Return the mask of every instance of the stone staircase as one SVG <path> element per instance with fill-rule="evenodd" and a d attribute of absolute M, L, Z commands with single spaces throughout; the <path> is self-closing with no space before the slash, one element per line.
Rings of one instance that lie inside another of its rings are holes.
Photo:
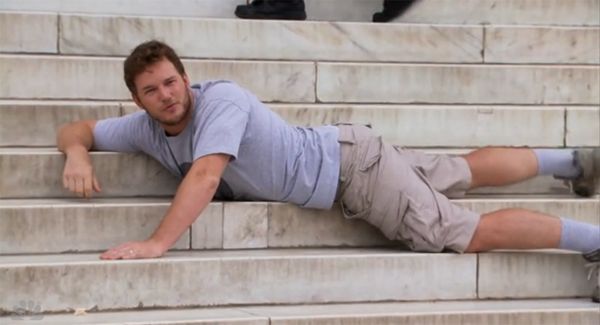
<path fill-rule="evenodd" d="M 338 207 L 330 211 L 316 211 L 274 202 L 212 202 L 169 253 L 157 260 L 99 261 L 99 252 L 124 241 L 145 239 L 160 222 L 178 183 L 152 159 L 142 155 L 102 152 L 91 154 L 103 192 L 90 200 L 76 199 L 62 188 L 63 155 L 55 149 L 55 133 L 60 125 L 75 120 L 119 116 L 136 111 L 122 80 L 122 60 L 135 45 L 150 38 L 164 39 L 180 53 L 192 80 L 229 78 L 250 89 L 291 124 L 318 125 L 342 121 L 370 124 L 389 141 L 431 152 L 462 153 L 484 145 L 547 147 L 600 146 L 600 0 L 463 0 L 459 7 L 454 0 L 420 1 L 395 24 L 364 24 L 382 3 L 369 0 L 306 0 L 310 22 L 250 21 L 230 19 L 237 0 L 140 1 L 4 0 L 0 1 L 0 273 L 0 324 L 595 324 L 600 323 L 600 306 L 588 300 L 592 287 L 579 254 L 550 250 L 455 255 L 412 253 L 387 240 L 366 222 L 343 219 Z M 516 185 L 481 189 L 455 202 L 482 213 L 504 207 L 525 207 L 600 225 L 600 195 L 586 199 L 573 196 L 564 184 L 547 176 Z M 75 310 L 87 310 L 87 315 L 73 316 Z"/>

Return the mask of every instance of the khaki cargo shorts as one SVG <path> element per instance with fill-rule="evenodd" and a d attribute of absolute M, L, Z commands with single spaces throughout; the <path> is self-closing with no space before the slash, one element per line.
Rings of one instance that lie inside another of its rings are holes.
<path fill-rule="evenodd" d="M 388 239 L 401 241 L 416 251 L 438 252 L 448 249 L 458 252 L 464 252 L 472 238 L 480 218 L 479 214 L 458 206 L 449 201 L 448 197 L 463 197 L 471 182 L 471 173 L 466 160 L 460 157 L 427 154 L 409 150 L 386 143 L 367 126 L 339 124 L 339 142 L 341 146 L 341 169 L 337 197 L 345 217 L 363 219 L 381 230 Z"/>

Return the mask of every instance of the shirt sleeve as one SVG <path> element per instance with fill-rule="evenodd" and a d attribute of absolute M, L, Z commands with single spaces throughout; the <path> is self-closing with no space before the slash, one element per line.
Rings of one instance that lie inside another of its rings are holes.
<path fill-rule="evenodd" d="M 232 157 L 233 160 L 237 159 L 239 150 L 244 136 L 249 119 L 249 113 L 247 108 L 241 107 L 238 103 L 225 99 L 214 99 L 205 106 L 206 111 L 199 115 L 203 117 L 199 127 L 195 130 L 193 145 L 193 160 L 212 154 L 226 154 Z"/>
<path fill-rule="evenodd" d="M 104 119 L 97 122 L 93 132 L 94 138 L 94 144 L 93 149 L 103 151 L 132 152 L 137 152 L 142 151 L 140 144 L 141 139 L 147 139 L 151 136 L 143 131 L 147 120 L 145 112 L 137 112 L 135 113 L 120 117 Z"/>

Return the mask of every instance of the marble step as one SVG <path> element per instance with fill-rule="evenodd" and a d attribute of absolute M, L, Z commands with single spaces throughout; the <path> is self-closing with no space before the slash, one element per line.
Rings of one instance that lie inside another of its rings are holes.
<path fill-rule="evenodd" d="M 507 65 L 405 64 L 333 63 L 321 62 L 190 60 L 184 60 L 191 80 L 220 78 L 233 80 L 254 92 L 264 102 L 311 103 L 317 102 L 334 103 L 488 104 L 531 105 L 596 105 L 600 100 L 600 67 L 587 65 Z M 66 99 L 129 100 L 130 96 L 122 80 L 122 58 L 36 55 L 0 55 L 0 75 L 5 76 L 6 82 L 0 90 L 0 99 Z M 48 76 L 52 76 L 52 83 L 47 82 Z"/>
<path fill-rule="evenodd" d="M 462 255 L 447 253 L 430 254 L 405 252 L 393 249 L 286 249 L 186 252 L 171 252 L 159 259 L 115 261 L 99 261 L 97 254 L 31 255 L 0 256 L 0 292 L 11 292 L 0 301 L 0 314 L 9 312 L 22 301 L 38 301 L 40 312 L 64 312 L 80 308 L 102 311 L 132 309 L 213 306 L 233 306 L 259 304 L 307 304 L 400 301 L 590 297 L 594 282 L 587 280 L 584 260 L 580 255 L 563 251 L 502 252 Z"/>
<path fill-rule="evenodd" d="M 123 58 L 37 55 L 0 55 L 0 75 L 4 75 L 6 81 L 0 89 L 0 98 L 15 99 L 32 99 L 131 100 L 131 96 L 123 81 Z M 234 80 L 250 89 L 262 100 L 268 102 L 315 102 L 315 64 L 311 62 L 236 61 L 210 60 L 183 60 L 188 75 L 193 79 L 200 75 L 204 79 L 227 79 Z M 47 82 L 50 77 L 53 82 Z M 30 86 L 23 87 L 24 83 Z"/>
<path fill-rule="evenodd" d="M 315 126 L 345 122 L 371 125 L 387 141 L 409 147 L 477 147 L 494 145 L 513 146 L 564 147 L 600 146 L 600 106 L 543 106 L 479 105 L 387 105 L 353 104 L 267 104 L 270 108 L 292 125 Z M 124 115 L 140 110 L 136 105 L 124 103 L 122 107 Z"/>
<path fill-rule="evenodd" d="M 104 250 L 130 240 L 143 240 L 149 237 L 162 219 L 170 204 L 170 198 L 136 198 L 132 199 L 38 199 L 0 200 L 0 254 L 62 253 L 67 252 L 95 252 Z M 389 241 L 375 228 L 360 220 L 348 220 L 344 218 L 337 203 L 330 212 L 300 208 L 291 204 L 263 202 L 212 202 L 203 212 L 172 249 L 178 250 L 276 248 L 311 247 L 353 247 L 398 246 L 398 242 Z M 457 204 L 480 213 L 486 213 L 503 208 L 520 207 L 590 223 L 600 225 L 600 196 L 586 199 L 561 196 L 551 196 L 533 197 L 523 196 L 519 197 L 486 197 L 452 200 Z"/>
<path fill-rule="evenodd" d="M 503 24 L 600 25 L 600 2 L 595 0 L 462 0 L 458 6 L 454 0 L 418 1 L 402 16 L 395 20 L 398 22 L 461 24 Z M 235 5 L 244 4 L 244 0 L 173 0 L 167 5 L 161 0 L 104 0 L 100 3 L 93 0 L 3 0 L 0 4 L 0 10 L 31 11 L 46 11 L 53 12 L 122 15 L 233 18 Z M 371 21 L 372 13 L 382 10 L 382 0 L 305 0 L 308 20 L 356 21 Z"/>
<path fill-rule="evenodd" d="M 379 24 L 243 20 L 162 18 L 61 15 L 59 26 L 61 33 L 58 41 L 61 54 L 87 55 L 106 55 L 127 56 L 135 46 L 151 37 L 168 41 L 181 56 L 189 58 L 250 59 L 269 60 L 338 61 L 428 62 L 482 63 L 484 27 L 469 25 Z M 572 39 L 592 41 L 589 45 L 582 44 L 581 63 L 588 61 L 584 56 L 590 56 L 591 61 L 597 55 L 590 35 L 599 34 L 599 28 L 573 28 Z M 103 36 L 114 30 L 119 30 L 121 42 L 115 42 Z M 499 32 L 506 38 L 509 34 Z"/>
<path fill-rule="evenodd" d="M 600 64 L 600 28 L 586 28 L 582 29 L 576 28 L 558 27 L 554 28 L 550 27 L 516 26 L 490 26 L 485 28 L 484 62 L 499 63 L 575 63 Z"/>
<path fill-rule="evenodd" d="M 56 147 L 56 138 L 58 130 L 61 126 L 75 121 L 92 119 L 97 120 L 113 117 L 123 116 L 120 102 L 95 101 L 56 101 L 0 100 L 0 137 L 0 146 L 25 147 L 51 146 Z"/>
<path fill-rule="evenodd" d="M 550 106 L 430 105 L 336 105 L 316 104 L 304 105 L 270 104 L 267 105 L 292 125 L 315 126 L 345 122 L 369 124 L 389 142 L 412 147 L 475 147 L 491 145 L 517 146 L 556 147 L 600 146 L 600 107 L 572 106 L 560 107 Z M 70 122 L 87 119 L 101 119 L 123 115 L 140 110 L 130 102 L 71 101 L 28 101 L 0 100 L 0 147 L 33 147 L 56 146 L 56 133 L 60 126 Z"/>
<path fill-rule="evenodd" d="M 64 155 L 54 149 L 32 148 L 28 149 L 20 148 L 0 148 L 0 199 L 17 198 L 59 198 L 72 197 L 71 193 L 64 189 L 62 183 L 62 174 L 64 166 Z M 172 195 L 179 181 L 149 156 L 138 154 L 103 152 L 92 152 L 92 158 L 95 172 L 103 190 L 98 196 L 103 197 L 161 196 Z M 565 194 L 570 192 L 568 187 L 564 183 L 549 176 L 544 176 L 531 179 L 521 183 L 497 188 L 483 188 L 477 189 L 472 193 L 485 194 Z M 469 150 L 436 150 L 427 152 L 449 154 L 463 154 Z"/>
<path fill-rule="evenodd" d="M 216 19 L 100 16 L 82 15 L 0 12 L 0 19 L 7 27 L 0 32 L 0 52 L 56 53 L 74 55 L 127 56 L 135 46 L 151 37 L 168 41 L 183 58 L 329 61 L 402 62 L 474 63 L 503 63 L 598 64 L 600 59 L 597 49 L 600 45 L 600 27 L 446 25 L 408 24 L 374 24 Z M 119 42 L 103 36 L 112 34 L 115 29 L 119 31 Z"/>
<path fill-rule="evenodd" d="M 398 302 L 304 305 L 229 307 L 144 311 L 134 311 L 95 313 L 91 312 L 81 316 L 33 314 L 0 318 L 0 322 L 39 320 L 49 325 L 92 324 L 120 324 L 124 322 L 142 325 L 166 324 L 203 324 L 224 325 L 228 324 L 251 325 L 347 324 L 396 325 L 421 324 L 442 324 L 449 325 L 472 324 L 518 324 L 541 325 L 562 325 L 566 324 L 595 325 L 600 321 L 600 312 L 597 305 L 586 299 L 536 299 L 532 300 L 445 301 L 435 302 Z M 21 310 L 29 311 L 27 302 Z M 35 308 L 36 302 L 31 305 Z"/>
<path fill-rule="evenodd" d="M 600 100 L 600 68 L 596 66 L 557 66 L 489 65 L 391 64 L 325 63 L 317 63 L 317 101 L 327 103 L 436 103 L 457 104 L 461 103 L 476 104 L 580 104 L 596 105 Z"/>

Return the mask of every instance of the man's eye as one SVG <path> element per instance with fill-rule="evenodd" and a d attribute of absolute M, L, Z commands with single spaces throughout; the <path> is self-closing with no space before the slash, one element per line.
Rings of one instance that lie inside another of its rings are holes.
<path fill-rule="evenodd" d="M 156 90 L 154 89 L 150 89 L 146 91 L 145 94 L 150 94 L 154 92 Z"/>

